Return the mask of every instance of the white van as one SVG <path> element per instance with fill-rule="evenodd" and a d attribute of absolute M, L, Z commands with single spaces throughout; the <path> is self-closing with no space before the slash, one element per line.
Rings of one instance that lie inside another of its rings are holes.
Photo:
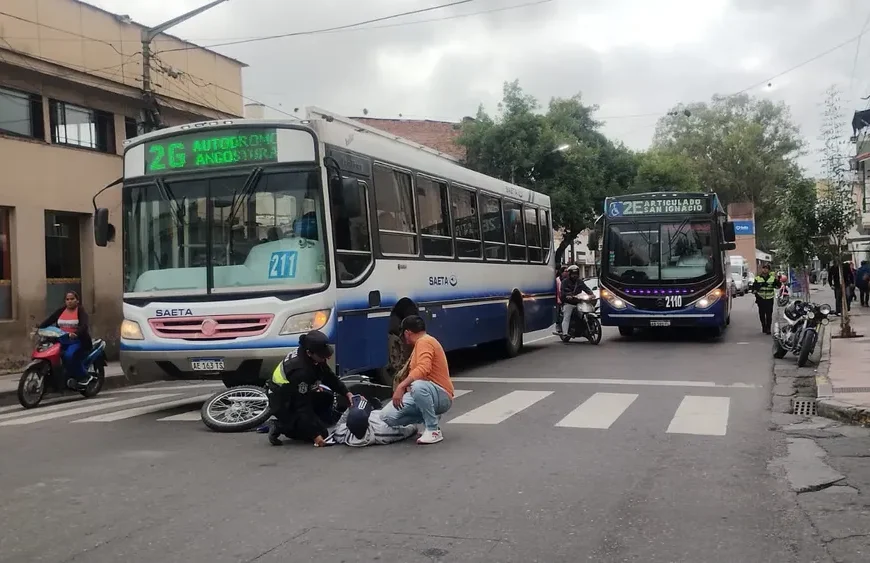
<path fill-rule="evenodd" d="M 730 256 L 730 271 L 732 282 L 732 290 L 736 295 L 741 296 L 745 294 L 751 281 L 749 278 L 749 266 L 745 258 L 741 256 Z"/>

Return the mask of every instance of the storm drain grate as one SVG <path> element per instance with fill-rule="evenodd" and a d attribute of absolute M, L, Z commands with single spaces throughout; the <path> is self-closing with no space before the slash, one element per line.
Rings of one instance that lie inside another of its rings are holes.
<path fill-rule="evenodd" d="M 834 393 L 870 393 L 870 387 L 837 387 L 832 389 Z"/>
<path fill-rule="evenodd" d="M 817 413 L 815 399 L 809 398 L 798 398 L 793 400 L 793 414 L 805 416 L 815 416 Z"/>

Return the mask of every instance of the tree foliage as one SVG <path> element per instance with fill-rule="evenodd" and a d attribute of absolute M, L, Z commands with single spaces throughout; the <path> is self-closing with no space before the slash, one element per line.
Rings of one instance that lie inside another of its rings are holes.
<path fill-rule="evenodd" d="M 757 230 L 756 236 L 760 246 L 769 248 L 770 236 L 766 221 L 776 216 L 776 190 L 785 184 L 793 173 L 794 161 L 803 145 L 797 126 L 792 123 L 788 107 L 784 104 L 745 95 L 724 97 L 715 96 L 709 104 L 701 102 L 678 106 L 659 121 L 654 139 L 654 149 L 681 155 L 692 162 L 692 167 L 703 190 L 717 192 L 724 206 L 736 202 L 752 202 L 755 206 Z"/>
<path fill-rule="evenodd" d="M 677 191 L 681 192 L 702 191 L 699 178 L 693 162 L 689 157 L 679 152 L 654 149 L 637 155 L 638 169 L 631 191 L 635 193 L 661 191 Z"/>
<path fill-rule="evenodd" d="M 583 230 L 590 227 L 602 207 L 604 196 L 627 192 L 633 183 L 637 169 L 635 157 L 629 150 L 608 140 L 599 130 L 601 124 L 594 119 L 595 106 L 584 105 L 580 94 L 567 98 L 552 98 L 544 113 L 535 98 L 524 93 L 518 81 L 504 84 L 503 99 L 495 116 L 490 116 L 481 106 L 475 120 L 464 123 L 458 142 L 466 148 L 466 164 L 473 170 L 548 194 L 551 198 L 554 227 L 566 230 L 562 243 L 557 250 L 557 261 L 561 259 L 565 248 Z"/>
<path fill-rule="evenodd" d="M 780 214 L 772 221 L 773 240 L 778 259 L 795 267 L 801 277 L 802 292 L 808 296 L 809 286 L 808 269 L 813 258 L 817 253 L 816 241 L 819 231 L 819 227 L 816 213 L 817 205 L 816 183 L 802 176 L 799 170 L 795 169 L 786 183 L 777 191 L 775 201 Z"/>

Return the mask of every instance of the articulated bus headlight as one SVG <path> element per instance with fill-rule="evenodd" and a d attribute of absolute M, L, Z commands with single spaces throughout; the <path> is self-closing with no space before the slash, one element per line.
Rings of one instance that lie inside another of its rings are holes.
<path fill-rule="evenodd" d="M 321 310 L 293 315 L 286 320 L 279 334 L 284 335 L 306 333 L 312 330 L 320 330 L 326 325 L 329 319 L 331 311 L 329 309 Z"/>
<path fill-rule="evenodd" d="M 617 297 L 611 292 L 605 289 L 600 289 L 600 297 L 606 300 L 610 305 L 616 309 L 625 309 L 628 304 L 623 300 Z"/>
<path fill-rule="evenodd" d="M 710 307 L 718 301 L 722 297 L 723 293 L 722 289 L 717 288 L 709 292 L 709 293 L 699 300 L 695 304 L 697 308 L 705 309 Z"/>
<path fill-rule="evenodd" d="M 140 325 L 134 321 L 125 319 L 120 326 L 120 338 L 128 340 L 143 340 L 144 338 Z"/>

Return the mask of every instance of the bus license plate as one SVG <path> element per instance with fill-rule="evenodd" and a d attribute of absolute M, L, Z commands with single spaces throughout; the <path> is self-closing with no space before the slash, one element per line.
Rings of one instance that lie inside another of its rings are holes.
<path fill-rule="evenodd" d="M 653 327 L 667 327 L 671 325 L 671 321 L 669 320 L 651 320 L 650 322 L 650 326 Z"/>
<path fill-rule="evenodd" d="M 191 366 L 193 371 L 207 371 L 211 372 L 218 371 L 223 371 L 225 366 L 223 359 L 198 359 L 194 360 L 191 360 Z"/>

